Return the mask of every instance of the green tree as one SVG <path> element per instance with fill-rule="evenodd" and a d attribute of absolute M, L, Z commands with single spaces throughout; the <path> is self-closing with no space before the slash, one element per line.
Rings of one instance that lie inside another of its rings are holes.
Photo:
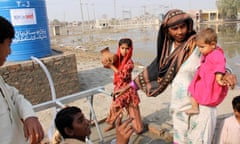
<path fill-rule="evenodd" d="M 218 10 L 221 15 L 223 19 L 237 19 L 238 12 L 240 12 L 240 0 L 217 0 L 216 3 Z"/>

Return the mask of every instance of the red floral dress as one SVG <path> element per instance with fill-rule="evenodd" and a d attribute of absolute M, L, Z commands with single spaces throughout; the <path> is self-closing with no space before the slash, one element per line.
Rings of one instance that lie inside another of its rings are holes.
<path fill-rule="evenodd" d="M 132 78 L 131 74 L 133 70 L 134 66 L 134 64 L 132 60 L 128 60 L 126 64 L 123 66 L 122 70 L 121 70 L 115 75 L 119 77 L 119 79 L 118 81 L 114 83 L 114 91 L 116 91 L 125 87 L 131 82 Z M 129 104 L 131 104 L 138 105 L 140 101 L 137 91 L 132 88 L 129 88 L 127 91 L 120 96 L 116 98 L 115 102 L 115 106 L 116 105 L 120 107 L 124 107 L 127 108 Z"/>
<path fill-rule="evenodd" d="M 128 109 L 129 105 L 138 106 L 138 105 L 140 102 L 140 100 L 137 91 L 132 88 L 129 88 L 126 92 L 116 98 L 115 101 L 113 99 L 112 104 L 110 109 L 110 113 L 106 121 L 107 122 L 110 124 L 113 124 L 116 119 L 116 117 L 125 109 L 128 113 Z M 114 91 L 116 91 L 127 86 L 131 81 L 132 75 L 131 77 L 132 70 L 133 72 L 134 64 L 133 62 L 130 58 L 120 71 L 117 72 L 119 73 L 115 73 L 115 77 L 118 77 L 118 81 L 115 81 L 114 84 Z"/>

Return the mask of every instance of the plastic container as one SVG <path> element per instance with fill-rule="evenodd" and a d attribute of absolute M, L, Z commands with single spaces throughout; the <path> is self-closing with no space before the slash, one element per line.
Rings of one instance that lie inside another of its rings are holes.
<path fill-rule="evenodd" d="M 46 5 L 45 0 L 1 0 L 0 5 L 0 14 L 7 19 L 13 24 L 15 31 L 15 37 L 13 40 L 11 47 L 11 54 L 8 56 L 7 61 L 17 61 L 30 60 L 32 56 L 39 58 L 50 56 L 52 52 L 50 46 L 50 39 L 48 25 L 48 21 L 46 9 Z"/>

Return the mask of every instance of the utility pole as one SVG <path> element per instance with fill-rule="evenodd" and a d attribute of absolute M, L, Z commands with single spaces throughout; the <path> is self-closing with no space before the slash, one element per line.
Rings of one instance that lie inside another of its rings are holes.
<path fill-rule="evenodd" d="M 90 29 L 91 25 L 90 27 L 90 19 L 89 12 L 88 3 L 86 3 L 87 17 L 87 23 L 88 27 L 87 25 L 88 28 L 86 29 Z"/>
<path fill-rule="evenodd" d="M 89 10 L 88 3 L 86 3 L 87 10 L 88 22 L 89 24 L 90 19 Z"/>
<path fill-rule="evenodd" d="M 83 13 L 82 4 L 81 0 L 80 1 L 80 9 L 82 22 L 81 24 L 82 30 L 83 32 L 84 20 Z"/>
<path fill-rule="evenodd" d="M 95 13 L 95 5 L 96 4 L 92 3 L 92 6 L 93 10 L 92 8 L 93 16 L 93 17 L 94 22 L 96 18 Z"/>
<path fill-rule="evenodd" d="M 114 18 L 113 25 L 116 25 L 117 18 L 116 15 L 116 0 L 113 0 L 114 4 Z"/>
<path fill-rule="evenodd" d="M 143 15 L 147 14 L 146 13 L 146 6 L 142 6 L 143 8 Z"/>

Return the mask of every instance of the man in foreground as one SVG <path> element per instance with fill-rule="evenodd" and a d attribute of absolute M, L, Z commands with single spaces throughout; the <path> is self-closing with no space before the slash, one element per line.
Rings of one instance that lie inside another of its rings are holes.
<path fill-rule="evenodd" d="M 26 143 L 36 144 L 40 142 L 44 137 L 44 133 L 41 125 L 33 110 L 31 103 L 25 99 L 23 95 L 19 94 L 19 92 L 16 88 L 12 87 L 5 83 L 1 76 L 0 77 L 0 133 L 0 143 L 3 144 L 28 144 Z M 4 18 L 0 16 L 0 66 L 2 66 L 6 60 L 7 57 L 11 52 L 10 46 L 15 33 L 12 24 Z"/>
<path fill-rule="evenodd" d="M 73 107 L 66 107 L 60 110 L 57 114 L 55 120 L 55 124 L 57 129 L 64 139 L 61 144 L 85 144 L 85 139 L 90 136 L 91 132 L 90 127 L 90 121 L 84 117 L 84 115 L 81 110 L 77 107 L 71 106 Z M 130 136 L 131 136 L 134 131 L 132 127 L 133 126 L 128 125 L 132 122 L 132 119 L 130 118 L 126 120 L 126 121 L 122 123 L 121 121 L 122 119 L 122 115 L 121 115 L 117 118 L 116 123 L 116 143 L 119 144 L 127 144 L 129 141 Z"/>

